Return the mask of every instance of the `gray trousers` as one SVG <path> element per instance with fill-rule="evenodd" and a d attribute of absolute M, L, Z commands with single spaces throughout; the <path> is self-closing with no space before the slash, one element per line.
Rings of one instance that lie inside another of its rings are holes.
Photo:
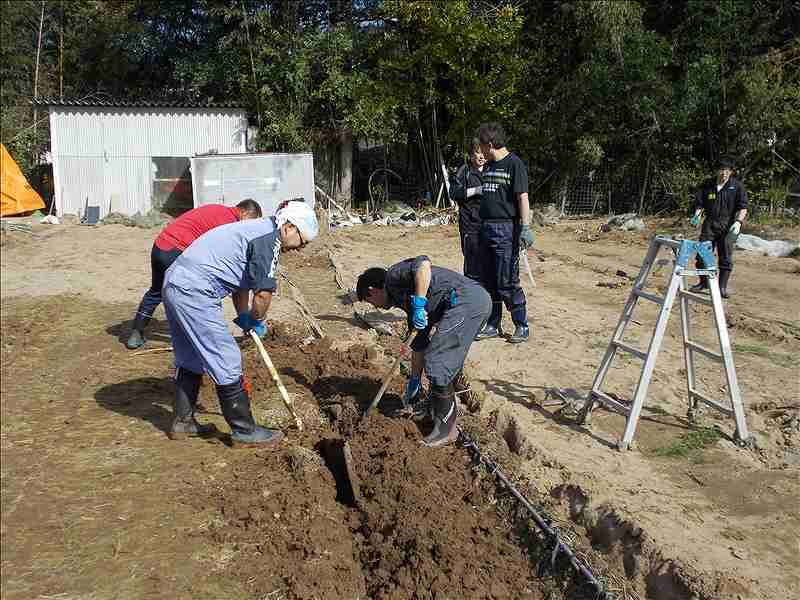
<path fill-rule="evenodd" d="M 484 288 L 476 284 L 469 284 L 456 289 L 457 304 L 446 309 L 441 319 L 436 325 L 436 329 L 427 346 L 421 349 L 424 354 L 424 369 L 432 385 L 445 387 L 449 385 L 463 367 L 467 355 L 477 333 L 488 319 L 492 305 L 490 296 Z M 424 345 L 425 339 L 420 345 Z"/>

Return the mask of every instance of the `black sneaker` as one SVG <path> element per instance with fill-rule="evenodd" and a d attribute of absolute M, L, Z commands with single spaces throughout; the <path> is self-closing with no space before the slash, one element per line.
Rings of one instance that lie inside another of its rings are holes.
<path fill-rule="evenodd" d="M 516 344 L 526 342 L 529 340 L 529 327 L 526 325 L 517 325 L 514 332 L 508 339 L 508 343 Z"/>
<path fill-rule="evenodd" d="M 479 341 L 499 337 L 501 334 L 499 328 L 494 326 L 486 325 L 483 329 L 478 332 L 474 339 L 475 341 Z"/>

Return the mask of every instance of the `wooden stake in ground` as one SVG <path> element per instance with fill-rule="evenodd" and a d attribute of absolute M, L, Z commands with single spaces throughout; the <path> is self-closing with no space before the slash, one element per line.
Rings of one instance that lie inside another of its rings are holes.
<path fill-rule="evenodd" d="M 256 345 L 260 353 L 262 358 L 268 369 L 272 378 L 277 385 L 283 401 L 290 413 L 294 417 L 296 425 L 299 431 L 303 431 L 303 423 L 294 408 L 293 403 L 274 366 L 259 336 L 252 329 L 249 333 Z"/>
<path fill-rule="evenodd" d="M 164 346 L 166 347 L 161 347 L 144 350 L 132 353 L 131 356 L 139 356 L 145 354 L 155 353 L 160 352 L 169 352 L 173 351 L 173 346 Z"/>

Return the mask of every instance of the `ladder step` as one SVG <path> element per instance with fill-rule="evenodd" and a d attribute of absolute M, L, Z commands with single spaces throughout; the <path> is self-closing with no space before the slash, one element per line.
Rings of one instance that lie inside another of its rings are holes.
<path fill-rule="evenodd" d="M 664 298 L 651 294 L 640 289 L 634 289 L 633 294 L 641 298 L 649 300 L 659 305 L 663 305 Z"/>
<path fill-rule="evenodd" d="M 623 404 L 601 391 L 597 390 L 592 390 L 591 395 L 592 400 L 596 400 L 605 406 L 625 416 L 629 416 L 630 412 L 629 407 Z"/>
<path fill-rule="evenodd" d="M 694 342 L 687 340 L 684 346 L 698 352 L 711 359 L 724 364 L 724 359 L 720 354 L 716 353 L 709 349 Z"/>
<path fill-rule="evenodd" d="M 613 343 L 615 347 L 631 354 L 643 360 L 647 360 L 647 353 L 644 352 L 632 346 L 621 341 L 614 341 Z"/>
<path fill-rule="evenodd" d="M 690 389 L 689 392 L 691 397 L 704 403 L 716 409 L 730 417 L 734 416 L 734 413 L 732 409 L 723 405 L 716 401 L 709 398 L 696 390 Z"/>
<path fill-rule="evenodd" d="M 704 305 L 712 306 L 712 302 L 711 298 L 685 290 L 679 290 L 679 293 L 681 296 Z"/>

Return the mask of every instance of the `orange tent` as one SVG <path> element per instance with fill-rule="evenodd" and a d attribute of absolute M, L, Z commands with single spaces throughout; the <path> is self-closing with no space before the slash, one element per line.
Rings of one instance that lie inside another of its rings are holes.
<path fill-rule="evenodd" d="M 5 217 L 42 209 L 46 206 L 39 194 L 32 188 L 16 163 L 6 149 L 4 145 L 0 144 L 0 216 Z"/>

